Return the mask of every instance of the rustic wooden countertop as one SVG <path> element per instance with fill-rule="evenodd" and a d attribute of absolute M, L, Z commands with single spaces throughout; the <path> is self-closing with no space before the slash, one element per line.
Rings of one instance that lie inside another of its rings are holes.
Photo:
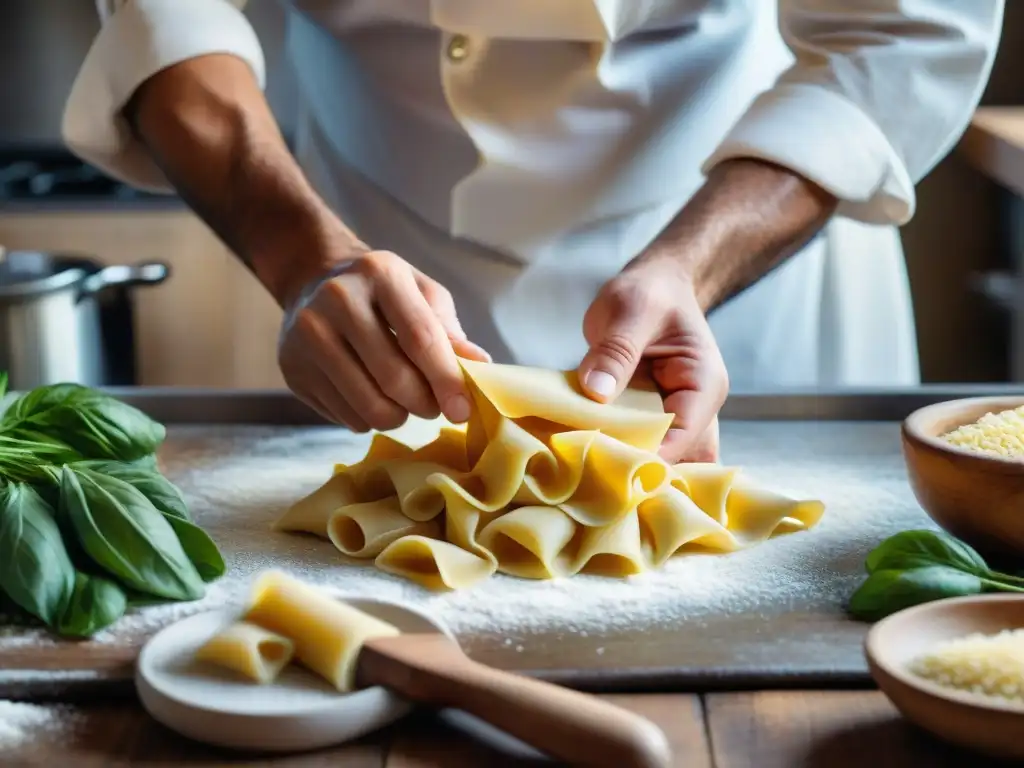
<path fill-rule="evenodd" d="M 977 110 L 958 148 L 958 152 L 977 170 L 1018 195 L 1024 196 L 1024 106 L 1018 107 L 982 107 Z"/>
<path fill-rule="evenodd" d="M 605 698 L 652 719 L 664 729 L 673 746 L 676 766 L 691 768 L 815 768 L 928 766 L 938 768 L 969 765 L 976 768 L 1003 764 L 980 759 L 944 744 L 903 721 L 881 693 L 874 691 L 764 691 L 746 693 L 610 695 Z M 64 726 L 10 751 L 0 750 L 0 764 L 7 766 L 73 766 L 77 768 L 168 765 L 213 766 L 236 765 L 299 768 L 344 766 L 351 768 L 475 768 L 482 766 L 539 765 L 545 761 L 485 745 L 438 718 L 422 714 L 371 738 L 339 748 L 282 757 L 242 755 L 211 749 L 180 738 L 151 720 L 137 705 L 125 702 L 84 706 L 54 705 Z"/>

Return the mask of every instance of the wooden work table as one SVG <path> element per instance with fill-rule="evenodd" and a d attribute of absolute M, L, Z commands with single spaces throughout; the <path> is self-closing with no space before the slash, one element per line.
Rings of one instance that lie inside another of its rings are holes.
<path fill-rule="evenodd" d="M 614 695 L 605 698 L 652 719 L 664 729 L 675 749 L 675 766 L 690 768 L 842 768 L 846 766 L 951 768 L 968 765 L 977 768 L 1001 765 L 947 746 L 903 721 L 881 693 L 874 691 L 765 691 L 745 693 Z M 113 703 L 59 708 L 67 725 L 14 752 L 0 752 L 0 764 L 7 766 L 73 766 L 77 768 L 168 765 L 213 766 L 257 766 L 378 768 L 475 768 L 482 766 L 544 765 L 544 761 L 485 745 L 437 718 L 422 714 L 374 737 L 339 748 L 282 757 L 240 755 L 212 749 L 182 739 L 151 720 L 135 703 Z"/>

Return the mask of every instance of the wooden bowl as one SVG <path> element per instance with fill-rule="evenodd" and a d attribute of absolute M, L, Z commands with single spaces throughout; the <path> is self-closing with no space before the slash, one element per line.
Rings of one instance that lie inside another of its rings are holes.
<path fill-rule="evenodd" d="M 984 595 L 941 600 L 912 607 L 891 615 L 875 624 L 866 636 L 864 648 L 869 668 L 877 685 L 904 717 L 943 740 L 990 756 L 1015 760 L 1024 759 L 1024 705 L 945 688 L 913 674 L 905 668 L 913 658 L 930 650 L 937 643 L 977 632 L 993 634 L 1002 630 L 1024 627 L 1024 595 Z"/>
<path fill-rule="evenodd" d="M 948 444 L 940 436 L 960 426 L 974 422 L 986 414 L 1016 408 L 1024 404 L 1024 397 L 988 397 L 956 400 L 927 406 L 912 413 L 902 424 L 902 445 L 910 483 L 917 500 L 932 520 L 950 534 L 971 545 L 986 555 L 1024 557 L 1024 459 L 1011 459 L 974 452 Z"/>

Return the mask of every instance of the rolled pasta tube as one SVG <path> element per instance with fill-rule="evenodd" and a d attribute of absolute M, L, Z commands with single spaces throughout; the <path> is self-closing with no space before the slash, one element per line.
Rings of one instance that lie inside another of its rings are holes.
<path fill-rule="evenodd" d="M 582 525 L 593 527 L 611 524 L 644 499 L 659 490 L 671 478 L 671 468 L 655 454 L 640 450 L 603 435 L 597 435 L 588 452 L 578 486 L 572 498 L 559 506 L 571 517 Z"/>
<path fill-rule="evenodd" d="M 809 528 L 816 524 L 824 514 L 824 504 L 816 500 L 798 500 L 758 486 L 743 477 L 738 477 L 731 487 L 726 504 L 728 519 L 728 528 L 741 542 L 748 544 L 761 542 L 776 534 Z"/>
<path fill-rule="evenodd" d="M 448 500 L 445 518 L 445 538 L 449 543 L 485 558 L 490 558 L 490 553 L 480 545 L 477 538 L 480 530 L 487 524 L 501 514 L 500 512 L 489 512 L 483 511 L 469 502 L 464 496 L 452 494 Z"/>
<path fill-rule="evenodd" d="M 306 532 L 323 537 L 327 537 L 327 523 L 334 511 L 341 507 L 360 501 L 354 482 L 347 473 L 335 474 L 322 486 L 293 504 L 285 514 L 273 524 L 273 530 Z"/>
<path fill-rule="evenodd" d="M 381 570 L 407 578 L 433 591 L 464 589 L 492 575 L 497 570 L 493 560 L 475 555 L 447 542 L 416 535 L 403 537 L 393 542 L 376 558 L 375 563 Z"/>
<path fill-rule="evenodd" d="M 568 574 L 571 563 L 569 557 L 564 553 L 577 531 L 577 524 L 557 507 L 527 506 L 519 508 L 497 518 L 482 529 L 479 535 L 479 544 L 490 552 L 496 559 L 499 571 L 520 577 L 536 579 L 553 579 Z"/>
<path fill-rule="evenodd" d="M 647 570 L 646 559 L 641 546 L 639 521 L 635 509 L 630 511 L 617 521 L 605 527 L 584 528 L 574 566 L 574 572 L 615 577 L 624 577 L 641 573 Z"/>
<path fill-rule="evenodd" d="M 671 485 L 638 505 L 637 513 L 640 524 L 642 546 L 652 567 L 659 568 L 671 557 L 687 545 L 723 552 L 738 550 L 741 545 L 726 529 L 705 513 L 683 492 Z"/>
<path fill-rule="evenodd" d="M 436 536 L 440 534 L 441 526 L 439 521 L 418 522 L 403 515 L 398 497 L 390 497 L 383 500 L 349 505 L 336 510 L 329 520 L 327 526 L 327 536 L 338 550 L 349 557 L 368 558 L 376 557 L 390 543 L 403 536 L 415 533 Z"/>
<path fill-rule="evenodd" d="M 199 661 L 210 663 L 236 672 L 257 683 L 267 684 L 273 681 L 294 656 L 295 647 L 290 639 L 251 622 L 237 621 L 218 632 L 199 648 L 194 657 Z"/>
<path fill-rule="evenodd" d="M 259 576 L 255 582 L 245 616 L 245 620 L 287 637 L 293 642 L 297 660 L 330 683 L 341 692 L 353 691 L 356 665 L 363 643 L 370 639 L 401 634 L 397 628 L 331 597 L 316 587 L 306 584 L 278 571 L 268 571 Z"/>
<path fill-rule="evenodd" d="M 727 501 L 732 483 L 739 470 L 712 463 L 688 463 L 675 465 L 673 469 L 675 477 L 673 484 L 685 492 L 696 504 L 704 512 L 721 525 L 728 526 Z"/>

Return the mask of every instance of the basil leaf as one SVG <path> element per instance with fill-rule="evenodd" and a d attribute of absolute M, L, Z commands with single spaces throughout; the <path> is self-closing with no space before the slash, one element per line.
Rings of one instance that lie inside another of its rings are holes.
<path fill-rule="evenodd" d="M 173 529 L 164 516 L 139 490 L 123 480 L 83 468 L 76 470 L 66 466 L 62 470 L 61 491 L 61 514 L 69 520 L 82 547 L 99 566 L 129 586 L 144 593 L 176 600 L 193 600 L 203 596 L 205 589 L 202 579 L 184 551 Z"/>
<path fill-rule="evenodd" d="M 913 569 L 936 565 L 947 566 L 970 573 L 985 575 L 989 570 L 985 561 L 973 548 L 944 532 L 925 530 L 912 530 L 895 534 L 881 543 L 866 557 L 865 566 L 869 574 L 880 570 Z"/>
<path fill-rule="evenodd" d="M 132 461 L 152 454 L 165 438 L 166 429 L 137 409 L 91 388 L 75 384 L 59 384 L 37 388 L 17 399 L 0 420 L 0 429 L 15 433 L 26 430 L 62 441 L 86 458 Z"/>
<path fill-rule="evenodd" d="M 904 570 L 876 570 L 868 578 L 852 596 L 847 609 L 855 618 L 867 621 L 875 621 L 910 606 L 941 599 L 983 593 L 985 585 L 978 576 L 944 566 L 930 566 Z"/>
<path fill-rule="evenodd" d="M 159 472 L 157 458 L 155 453 L 151 453 L 137 459 L 123 463 L 142 469 L 147 469 L 155 472 Z"/>
<path fill-rule="evenodd" d="M 190 522 L 173 516 L 167 516 L 167 520 L 175 532 L 186 554 L 204 581 L 209 582 L 214 581 L 225 573 L 226 565 L 216 545 L 207 533 L 202 529 Z"/>
<path fill-rule="evenodd" d="M 52 510 L 32 487 L 24 484 L 14 483 L 4 485 L 0 493 L 0 586 L 10 599 L 25 611 L 51 626 L 55 624 L 66 607 L 74 586 L 75 571 L 54 518 Z"/>
<path fill-rule="evenodd" d="M 167 515 L 190 521 L 191 516 L 184 498 L 178 488 L 160 473 L 128 463 L 105 460 L 87 460 L 70 464 L 72 469 L 84 468 L 120 479 L 130 484 L 143 493 L 158 510 Z"/>
<path fill-rule="evenodd" d="M 74 590 L 68 605 L 57 626 L 58 632 L 62 635 L 72 637 L 88 637 L 109 626 L 122 617 L 127 607 L 127 595 L 115 582 L 102 577 L 78 572 L 75 578 Z"/>
<path fill-rule="evenodd" d="M 6 410 L 0 423 L 4 426 L 13 426 L 31 419 L 34 414 L 38 414 L 73 400 L 88 390 L 85 386 L 73 383 L 62 383 L 37 387 L 15 399 Z"/>

